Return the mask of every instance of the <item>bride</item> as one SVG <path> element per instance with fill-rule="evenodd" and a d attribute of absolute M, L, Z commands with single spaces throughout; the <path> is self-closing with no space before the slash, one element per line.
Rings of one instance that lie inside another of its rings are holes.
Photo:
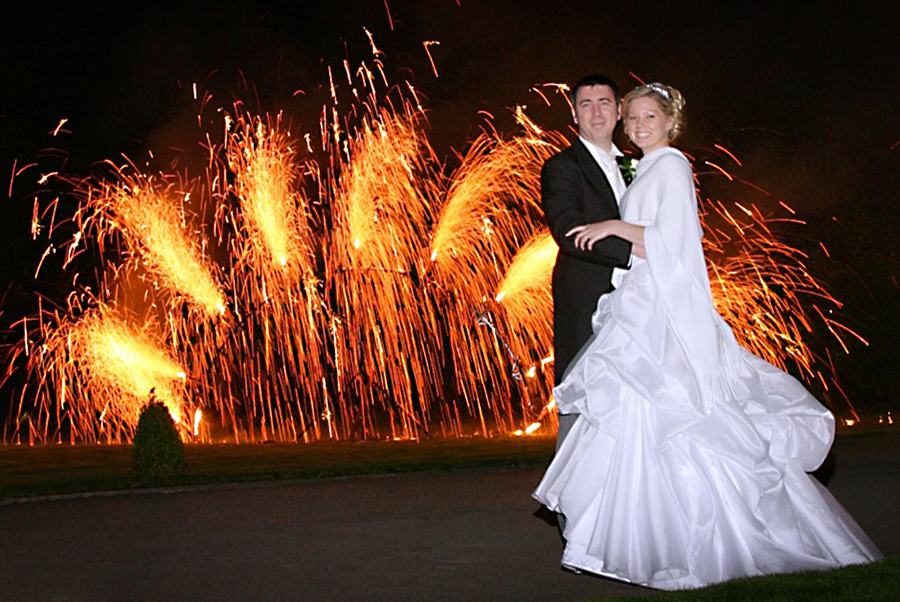
<path fill-rule="evenodd" d="M 593 318 L 594 334 L 573 362 L 554 393 L 560 412 L 581 414 L 533 495 L 548 508 L 566 516 L 563 566 L 660 589 L 691 588 L 743 576 L 829 568 L 879 559 L 881 553 L 828 491 L 807 474 L 821 464 L 833 443 L 834 417 L 797 380 L 739 346 L 727 324 L 714 309 L 701 241 L 702 234 L 690 165 L 682 153 L 668 145 L 682 129 L 683 96 L 671 86 L 651 84 L 636 88 L 624 97 L 625 132 L 643 154 L 634 180 L 621 201 L 622 218 L 575 227 L 569 233 L 580 248 L 590 248 L 597 240 L 613 235 L 633 242 L 632 267 L 614 274 L 615 291 L 601 298 Z"/>

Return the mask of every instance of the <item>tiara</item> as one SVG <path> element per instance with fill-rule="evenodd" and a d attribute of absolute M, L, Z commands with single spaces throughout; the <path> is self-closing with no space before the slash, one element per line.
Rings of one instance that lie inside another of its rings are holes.
<path fill-rule="evenodd" d="M 667 100 L 672 101 L 672 96 L 670 91 L 659 84 L 655 83 L 647 84 L 646 83 L 645 87 L 665 98 Z"/>

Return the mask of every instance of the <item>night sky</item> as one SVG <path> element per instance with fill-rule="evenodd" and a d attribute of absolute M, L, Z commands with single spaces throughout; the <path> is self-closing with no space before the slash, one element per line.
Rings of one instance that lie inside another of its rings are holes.
<path fill-rule="evenodd" d="M 374 35 L 390 77 L 411 79 L 427 97 L 432 142 L 440 154 L 461 151 L 483 123 L 480 109 L 494 114 L 499 128 L 513 129 L 508 109 L 522 103 L 539 112 L 541 102 L 529 88 L 547 82 L 571 82 L 587 72 L 602 71 L 614 76 L 627 91 L 639 78 L 667 82 L 681 89 L 687 99 L 688 133 L 682 142 L 686 148 L 721 143 L 743 159 L 747 179 L 801 207 L 827 208 L 859 195 L 860 181 L 877 179 L 884 160 L 897 165 L 894 144 L 900 141 L 900 55 L 893 44 L 895 16 L 887 9 L 850 3 L 843 7 L 800 10 L 785 2 L 668 2 L 606 3 L 577 1 L 531 2 L 455 0 L 371 0 L 351 2 L 293 2 L 290 8 L 273 8 L 259 2 L 180 3 L 163 10 L 154 6 L 108 10 L 92 8 L 21 9 L 15 18 L 4 18 L 0 38 L 3 71 L 0 116 L 2 173 L 11 171 L 10 159 L 28 163 L 39 149 L 52 145 L 64 150 L 77 170 L 97 160 L 196 144 L 197 132 L 177 132 L 179 118 L 197 113 L 189 93 L 194 82 L 226 107 L 237 97 L 262 111 L 286 110 L 302 130 L 315 132 L 329 65 L 338 70 L 344 57 L 353 65 L 372 58 L 364 27 Z M 430 47 L 440 77 L 434 78 L 421 42 L 439 41 Z M 69 134 L 50 141 L 46 135 L 64 117 Z M 557 108 L 537 116 L 545 122 L 564 117 Z M 566 126 L 564 119 L 547 126 Z"/>
<path fill-rule="evenodd" d="M 53 168 L 83 178 L 102 160 L 153 154 L 185 169 L 203 141 L 191 92 L 194 83 L 219 106 L 230 107 L 237 99 L 258 112 L 284 111 L 296 131 L 316 133 L 328 82 L 328 65 L 338 71 L 344 58 L 354 66 L 373 57 L 364 28 L 373 34 L 392 84 L 408 78 L 424 96 L 431 129 L 429 137 L 440 158 L 450 163 L 480 131 L 489 112 L 500 132 L 514 133 L 511 108 L 523 104 L 547 128 L 562 129 L 570 123 L 560 102 L 547 109 L 531 88 L 547 82 L 569 82 L 595 70 L 611 75 L 627 91 L 639 79 L 671 83 L 685 94 L 688 129 L 680 144 L 688 151 L 722 144 L 742 159 L 740 176 L 790 204 L 814 223 L 864 210 L 866 231 L 840 232 L 866 246 L 856 252 L 889 257 L 888 265 L 897 265 L 892 233 L 898 221 L 897 191 L 900 180 L 900 54 L 896 48 L 896 9 L 862 3 L 800 5 L 787 2 L 643 2 L 464 0 L 365 0 L 350 2 L 293 2 L 288 9 L 259 2 L 180 3 L 108 9 L 70 5 L 51 9 L 20 3 L 0 23 L 0 159 L 3 290 L 19 292 L 30 287 L 31 269 L 47 242 L 32 242 L 28 230 L 38 171 Z M 39 165 L 16 178 L 8 195 L 12 166 Z M 440 42 L 429 47 L 440 77 L 433 74 L 422 42 Z M 8 304 L 0 318 L 4 326 L 14 318 Z M 49 136 L 61 119 L 68 119 L 60 136 Z"/>

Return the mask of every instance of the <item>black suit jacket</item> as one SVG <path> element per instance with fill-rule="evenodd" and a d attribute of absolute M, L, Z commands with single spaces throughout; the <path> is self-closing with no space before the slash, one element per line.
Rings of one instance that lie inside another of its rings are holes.
<path fill-rule="evenodd" d="M 576 249 L 573 238 L 564 236 L 572 227 L 619 217 L 618 205 L 613 191 L 603 172 L 579 138 L 569 147 L 547 160 L 542 169 L 541 190 L 542 204 L 550 230 L 559 247 L 559 252 L 553 272 L 552 285 L 554 308 L 554 361 L 555 381 L 558 385 L 568 365 L 591 335 L 591 318 L 600 296 L 610 290 L 613 267 L 628 267 L 632 244 L 618 237 L 609 237 L 597 242 L 590 251 Z"/>

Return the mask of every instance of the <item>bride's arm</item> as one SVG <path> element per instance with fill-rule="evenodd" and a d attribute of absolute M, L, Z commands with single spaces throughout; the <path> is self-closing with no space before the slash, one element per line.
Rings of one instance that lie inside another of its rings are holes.
<path fill-rule="evenodd" d="M 646 259 L 646 250 L 644 244 L 644 227 L 615 219 L 577 226 L 568 231 L 566 236 L 574 236 L 574 243 L 576 248 L 590 250 L 597 241 L 610 236 L 616 236 L 632 243 L 632 254 L 640 258 Z"/>

